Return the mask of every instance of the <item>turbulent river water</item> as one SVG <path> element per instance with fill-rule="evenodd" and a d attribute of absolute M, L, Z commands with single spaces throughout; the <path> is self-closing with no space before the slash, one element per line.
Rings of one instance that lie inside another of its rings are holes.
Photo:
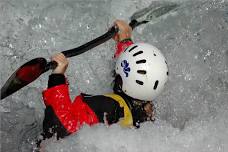
<path fill-rule="evenodd" d="M 58 141 L 51 139 L 43 143 L 43 150 L 50 152 L 108 152 L 168 152 L 172 151 L 181 152 L 228 152 L 228 40 L 228 2 L 224 0 L 204 0 L 200 1 L 188 0 L 181 1 L 169 0 L 182 5 L 177 10 L 155 21 L 139 27 L 133 31 L 133 41 L 151 43 L 161 50 L 167 59 L 169 68 L 169 81 L 163 92 L 155 101 L 156 111 L 156 121 L 152 123 L 144 123 L 140 129 L 124 129 L 115 124 L 108 127 L 101 124 L 90 128 L 86 126 L 82 128 L 80 132 Z M 0 81 L 1 87 L 10 75 L 22 64 L 36 57 L 42 57 L 49 58 L 52 54 L 78 46 L 93 39 L 105 33 L 117 18 L 127 20 L 135 12 L 153 4 L 155 0 L 0 0 L 0 58 L 1 76 Z M 36 81 L 0 102 L 1 126 L 0 130 L 1 152 L 26 152 L 33 151 L 35 146 L 35 140 L 42 130 L 42 123 L 45 107 L 42 101 L 42 90 L 46 88 L 49 72 L 44 74 Z M 70 83 L 70 91 L 72 99 L 81 92 L 92 94 L 99 94 L 111 92 L 112 72 L 115 63 L 112 59 L 115 47 L 115 43 L 111 40 L 90 51 L 70 59 L 70 64 L 67 72 L 67 76 Z"/>

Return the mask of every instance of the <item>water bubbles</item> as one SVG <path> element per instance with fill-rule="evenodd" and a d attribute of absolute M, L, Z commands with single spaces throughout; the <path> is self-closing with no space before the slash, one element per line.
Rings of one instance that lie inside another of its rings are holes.
<path fill-rule="evenodd" d="M 212 53 L 212 51 L 208 49 L 207 52 L 208 53 L 204 56 L 210 56 Z"/>
<path fill-rule="evenodd" d="M 194 58 L 195 59 L 197 60 L 198 59 L 198 55 L 195 55 Z"/>
<path fill-rule="evenodd" d="M 188 81 L 192 80 L 192 75 L 190 74 L 186 74 L 184 78 L 187 82 Z"/>
<path fill-rule="evenodd" d="M 193 34 L 195 35 L 193 36 L 199 36 L 201 34 L 197 32 Z"/>
<path fill-rule="evenodd" d="M 56 44 L 56 41 L 54 37 L 51 37 L 51 41 L 55 47 Z"/>
<path fill-rule="evenodd" d="M 180 92 L 184 92 L 184 87 L 181 85 L 180 84 L 179 90 Z"/>
<path fill-rule="evenodd" d="M 9 47 L 10 48 L 11 48 L 12 50 L 13 46 L 10 42 Z"/>
<path fill-rule="evenodd" d="M 205 51 L 206 53 L 203 57 L 204 63 L 212 54 L 212 50 L 208 49 Z"/>
<path fill-rule="evenodd" d="M 226 61 L 225 66 L 223 57 L 227 48 L 225 42 L 226 35 L 224 31 L 224 18 L 219 8 L 214 6 L 224 2 L 223 0 L 219 2 L 215 0 L 213 3 L 205 1 L 199 2 L 191 1 L 171 17 L 166 17 L 162 21 L 158 20 L 157 24 L 146 24 L 135 29 L 134 36 L 137 40 L 159 45 L 166 55 L 170 62 L 171 76 L 169 86 L 158 99 L 158 119 L 155 123 L 145 124 L 139 129 L 123 129 L 116 125 L 107 127 L 101 125 L 84 128 L 78 133 L 58 141 L 52 139 L 45 145 L 49 151 L 79 151 L 83 152 L 94 151 L 104 152 L 109 151 L 143 152 L 148 151 L 164 152 L 173 151 L 190 151 L 195 152 L 200 151 L 227 152 L 227 107 L 227 90 L 228 86 Z M 29 20 L 27 25 L 23 24 L 25 18 L 21 13 L 20 8 L 15 9 L 13 13 L 9 13 L 9 20 L 2 20 L 1 25 L 7 26 L 12 23 L 13 29 L 1 29 L 1 32 L 8 33 L 9 38 L 2 42 L 4 48 L 3 54 L 10 57 L 8 63 L 21 65 L 17 58 L 23 58 L 30 49 L 30 55 L 26 59 L 39 55 L 44 51 L 48 55 L 55 52 L 44 50 L 40 51 L 39 49 L 33 52 L 34 48 L 40 48 L 46 46 L 48 50 L 54 46 L 54 50 L 82 44 L 89 40 L 106 31 L 107 27 L 111 21 L 110 17 L 128 19 L 132 12 L 139 8 L 146 1 L 137 0 L 133 3 L 129 0 L 124 1 L 120 0 L 70 1 L 62 1 L 52 0 L 50 4 L 47 0 L 41 4 L 39 0 L 35 2 L 39 4 L 39 9 L 26 2 L 25 12 L 32 12 L 25 17 Z M 110 88 L 111 77 L 108 62 L 112 62 L 111 57 L 114 47 L 114 43 L 110 41 L 90 52 L 71 59 L 70 67 L 67 74 L 70 83 L 72 98 L 78 93 L 82 92 L 94 94 L 103 93 L 105 89 Z M 42 97 L 41 93 L 48 80 L 48 74 L 43 76 L 37 81 L 33 82 L 30 86 L 38 86 L 42 89 L 29 88 L 7 99 L 0 106 L 0 110 L 3 115 L 1 131 L 5 140 L 2 145 L 4 151 L 12 151 L 10 147 L 18 146 L 16 141 L 21 139 L 20 131 L 24 131 L 25 125 L 30 125 L 34 117 L 34 113 L 27 108 L 40 109 L 40 114 L 43 114 Z M 3 78 L 14 70 L 8 69 L 3 71 Z M 30 139 L 30 131 L 24 139 L 32 143 Z M 13 23 L 15 17 L 14 13 L 18 15 L 17 24 Z M 19 1 L 15 4 L 12 0 L 12 5 L 19 6 Z M 220 4 L 226 9 L 227 5 Z"/>
<path fill-rule="evenodd" d="M 15 54 L 12 58 L 15 60 L 18 58 L 20 58 L 16 55 Z"/>
<path fill-rule="evenodd" d="M 89 78 L 87 81 L 86 79 L 86 83 L 89 84 L 90 82 Z"/>

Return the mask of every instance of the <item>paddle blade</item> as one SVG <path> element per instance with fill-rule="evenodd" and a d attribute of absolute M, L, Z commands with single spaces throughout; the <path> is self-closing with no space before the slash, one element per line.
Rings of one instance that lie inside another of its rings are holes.
<path fill-rule="evenodd" d="M 161 17 L 168 14 L 171 11 L 173 11 L 177 9 L 180 5 L 172 2 L 166 2 L 154 1 L 153 3 L 146 8 L 145 8 L 134 13 L 130 18 L 132 20 L 136 20 L 138 21 L 138 25 L 147 23 L 148 22 L 155 21 L 159 19 Z"/>
<path fill-rule="evenodd" d="M 6 82 L 1 89 L 1 99 L 3 99 L 8 96 L 32 82 L 38 78 L 41 74 L 45 72 L 45 69 L 47 62 L 45 58 L 36 58 L 28 62 L 21 66 L 18 70 L 14 72 Z"/>

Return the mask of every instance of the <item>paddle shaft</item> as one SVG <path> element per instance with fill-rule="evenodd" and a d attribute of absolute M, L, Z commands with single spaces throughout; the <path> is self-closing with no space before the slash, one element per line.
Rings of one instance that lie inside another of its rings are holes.
<path fill-rule="evenodd" d="M 27 85 L 35 80 L 42 74 L 51 69 L 55 69 L 57 66 L 57 62 L 55 61 L 47 62 L 45 58 L 36 58 L 26 63 L 13 73 L 1 89 L 1 100 L 8 96 Z M 68 50 L 62 52 L 66 57 L 70 57 L 78 55 L 87 51 L 105 42 L 110 39 L 118 32 L 118 28 L 114 25 L 111 29 L 104 34 L 89 42 L 76 48 Z M 134 28 L 142 23 L 135 20 L 132 20 L 129 25 L 134 29 Z"/>
<path fill-rule="evenodd" d="M 55 69 L 56 65 L 58 64 L 54 61 L 49 62 L 44 58 L 35 58 L 28 62 L 23 65 L 14 72 L 6 82 L 1 89 L 1 99 L 3 99 L 8 96 L 22 88 L 35 80 L 42 74 L 51 69 Z M 132 28 L 133 29 L 138 26 L 142 24 L 144 24 L 165 14 L 179 6 L 176 4 L 170 4 L 168 5 L 163 5 L 151 6 L 133 14 L 131 18 L 131 22 L 129 24 Z M 78 55 L 87 51 L 105 42 L 110 39 L 118 32 L 118 27 L 114 26 L 107 32 L 101 36 L 83 45 L 73 49 L 67 50 L 62 52 L 66 57 L 70 57 Z"/>
<path fill-rule="evenodd" d="M 101 36 L 87 43 L 80 46 L 79 47 L 64 51 L 60 52 L 63 53 L 67 58 L 71 57 L 76 56 L 85 52 L 105 42 L 112 38 L 118 31 L 118 28 L 115 26 L 113 26 L 110 30 Z M 50 61 L 52 62 L 48 62 L 45 68 L 44 72 L 45 72 L 51 69 L 55 69 L 57 65 L 58 64 L 54 61 Z M 129 24 L 131 27 L 132 29 L 141 24 L 138 21 L 134 20 L 132 20 Z"/>

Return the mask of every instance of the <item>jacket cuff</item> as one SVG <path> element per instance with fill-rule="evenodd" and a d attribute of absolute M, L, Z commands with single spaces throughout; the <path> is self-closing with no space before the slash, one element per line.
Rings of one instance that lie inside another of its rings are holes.
<path fill-rule="evenodd" d="M 58 85 L 65 84 L 66 84 L 66 79 L 64 75 L 62 74 L 51 74 L 49 77 L 48 84 L 48 88 L 50 88 Z"/>
<path fill-rule="evenodd" d="M 133 45 L 133 41 L 130 39 L 127 39 L 123 40 L 117 43 L 116 48 L 115 55 L 114 53 L 114 58 L 118 58 L 124 50 L 130 46 L 132 43 Z"/>

